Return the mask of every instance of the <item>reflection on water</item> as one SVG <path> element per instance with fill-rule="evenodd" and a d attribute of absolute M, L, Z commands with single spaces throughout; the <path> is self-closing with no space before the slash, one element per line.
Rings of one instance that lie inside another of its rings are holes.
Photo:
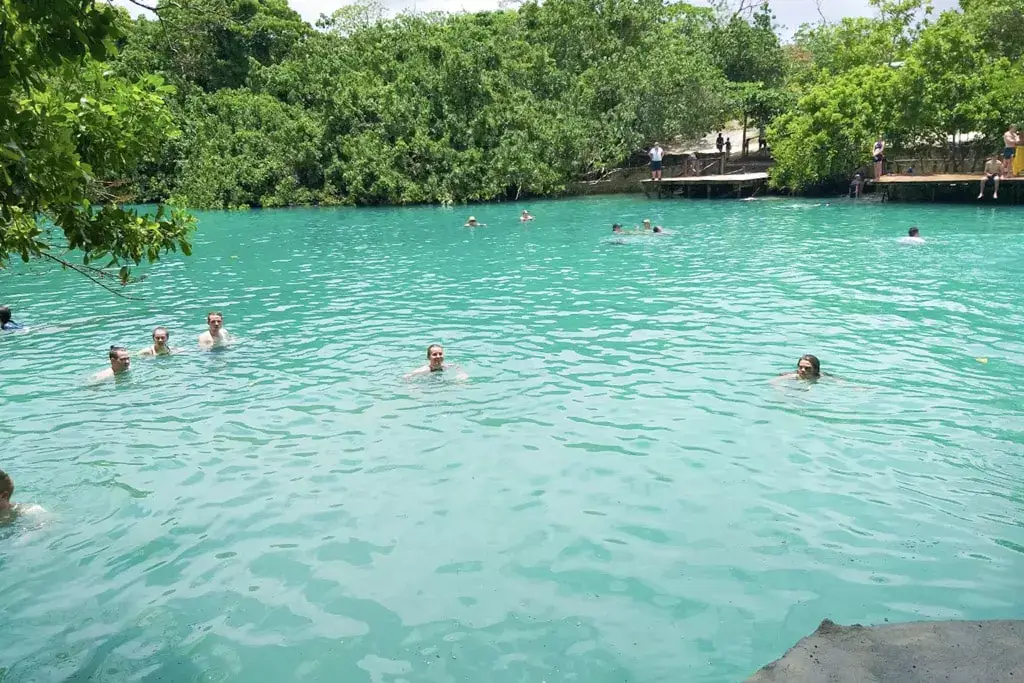
<path fill-rule="evenodd" d="M 610 198 L 530 204 L 536 222 L 519 224 L 520 205 L 490 205 L 474 210 L 487 229 L 464 230 L 460 212 L 443 209 L 292 210 L 203 215 L 194 257 L 160 262 L 134 291 L 143 301 L 120 300 L 71 275 L 30 263 L 0 274 L 4 298 L 30 333 L 0 336 L 2 466 L 18 482 L 14 500 L 44 505 L 51 520 L 0 537 L 4 681 L 127 680 L 338 681 L 736 681 L 779 654 L 826 616 L 840 622 L 1023 616 L 1019 595 L 1024 570 L 1022 264 L 1017 213 L 962 207 L 911 207 L 766 201 L 713 203 Z M 167 326 L 180 355 L 135 360 L 128 377 L 90 386 L 112 343 L 142 349 L 155 325 Z M 472 378 L 404 378 L 435 340 Z M 203 354 L 195 343 L 210 310 L 223 311 L 235 345 Z M 839 379 L 804 385 L 772 381 L 811 352 Z M 611 238 L 611 223 L 638 224 L 646 216 L 675 234 Z M 896 242 L 910 224 L 920 225 L 928 244 L 908 250 Z"/>

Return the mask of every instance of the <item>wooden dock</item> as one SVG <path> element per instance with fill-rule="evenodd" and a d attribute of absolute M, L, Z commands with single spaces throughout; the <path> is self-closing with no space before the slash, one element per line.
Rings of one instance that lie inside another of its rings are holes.
<path fill-rule="evenodd" d="M 749 197 L 768 182 L 768 174 L 764 172 L 742 173 L 719 175 L 708 175 L 677 177 L 665 177 L 657 181 L 649 179 L 640 181 L 646 195 L 654 194 L 658 197 L 686 196 L 688 198 L 704 198 L 723 197 L 742 198 L 745 192 Z"/>
<path fill-rule="evenodd" d="M 869 180 L 868 184 L 874 186 L 876 192 L 883 192 L 883 200 L 934 201 L 975 201 L 983 173 L 970 174 L 900 175 L 885 175 L 877 180 Z M 1000 181 L 1000 203 L 1024 203 L 1024 177 L 1003 177 Z M 991 202 L 993 189 L 989 186 L 985 191 L 985 198 Z"/>

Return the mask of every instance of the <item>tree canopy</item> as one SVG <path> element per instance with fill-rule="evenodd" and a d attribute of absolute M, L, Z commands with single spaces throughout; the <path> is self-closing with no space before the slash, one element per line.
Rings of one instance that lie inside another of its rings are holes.
<path fill-rule="evenodd" d="M 117 204 L 117 180 L 133 173 L 144 159 L 177 133 L 165 99 L 174 92 L 157 74 L 146 74 L 130 79 L 117 76 L 104 64 L 114 53 L 114 43 L 121 35 L 114 9 L 79 0 L 0 0 L 0 225 L 0 267 L 14 254 L 25 260 L 44 256 L 72 266 L 60 255 L 71 248 L 81 250 L 85 264 L 102 259 L 105 266 L 119 266 L 122 280 L 128 279 L 128 265 L 156 260 L 162 252 L 179 249 L 188 252 L 192 220 L 182 214 L 158 209 L 155 215 L 141 215 Z"/>

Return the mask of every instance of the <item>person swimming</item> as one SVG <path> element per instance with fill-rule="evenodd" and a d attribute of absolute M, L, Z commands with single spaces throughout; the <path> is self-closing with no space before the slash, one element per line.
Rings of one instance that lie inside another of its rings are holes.
<path fill-rule="evenodd" d="M 12 320 L 12 314 L 10 308 L 5 305 L 0 307 L 0 330 L 7 331 L 14 331 L 23 329 L 24 326 Z"/>
<path fill-rule="evenodd" d="M 520 219 L 521 222 L 526 222 L 535 220 L 535 217 L 530 214 L 527 210 L 523 210 Z"/>
<path fill-rule="evenodd" d="M 198 340 L 199 346 L 204 349 L 208 349 L 230 343 L 232 340 L 231 336 L 223 326 L 223 316 L 221 312 L 217 311 L 210 311 L 207 316 L 208 330 L 199 335 Z"/>
<path fill-rule="evenodd" d="M 665 234 L 664 231 L 661 226 L 655 226 L 653 230 L 654 234 Z"/>
<path fill-rule="evenodd" d="M 465 223 L 464 227 L 486 227 L 486 224 L 479 223 L 474 216 L 470 216 Z"/>
<path fill-rule="evenodd" d="M 138 352 L 138 356 L 153 356 L 168 355 L 172 353 L 172 349 L 168 346 L 169 332 L 165 327 L 156 327 L 152 333 L 153 344 L 149 347 Z"/>
<path fill-rule="evenodd" d="M 409 373 L 405 376 L 407 379 L 419 376 L 429 375 L 435 373 L 440 373 L 447 370 L 456 369 L 456 378 L 464 379 L 469 376 L 460 369 L 445 362 L 445 354 L 443 346 L 435 343 L 427 347 L 427 364 Z"/>
<path fill-rule="evenodd" d="M 900 238 L 899 242 L 906 244 L 924 244 L 925 240 L 921 237 L 917 226 L 909 228 L 907 236 Z"/>
<path fill-rule="evenodd" d="M 623 233 L 623 230 L 621 225 L 617 223 L 615 223 L 612 228 L 612 232 L 615 233 Z"/>
<path fill-rule="evenodd" d="M 4 471 L 0 469 L 0 524 L 11 522 L 20 514 L 46 512 L 41 506 L 31 504 L 27 505 L 23 504 L 14 504 L 10 502 L 15 489 L 13 479 Z"/>
<path fill-rule="evenodd" d="M 827 373 L 822 373 L 820 368 L 821 366 L 819 359 L 815 356 L 811 354 L 804 354 L 798 361 L 796 372 L 787 372 L 780 375 L 777 379 L 796 379 L 808 381 L 815 381 Z"/>
<path fill-rule="evenodd" d="M 130 368 L 130 355 L 125 347 L 112 345 L 109 349 L 108 355 L 110 363 L 110 367 L 99 372 L 94 376 L 94 380 L 102 380 L 127 373 Z"/>

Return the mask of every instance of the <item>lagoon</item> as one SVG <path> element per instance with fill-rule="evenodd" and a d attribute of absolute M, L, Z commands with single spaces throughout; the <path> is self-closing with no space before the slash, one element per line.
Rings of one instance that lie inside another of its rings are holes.
<path fill-rule="evenodd" d="M 16 501 L 41 504 L 49 513 L 0 530 L 0 678 L 9 681 L 131 681 L 562 682 L 738 681 L 778 656 L 827 616 L 840 623 L 1024 617 L 1024 309 L 1024 212 L 1002 208 L 862 204 L 773 199 L 751 202 L 687 202 L 610 197 L 454 208 L 308 209 L 201 214 L 192 258 L 174 256 L 139 271 L 146 279 L 128 290 L 138 301 L 116 298 L 80 277 L 37 262 L 0 273 L 0 297 L 30 331 L 0 336 L 0 466 L 16 479 Z M 111 343 L 142 349 L 154 325 L 167 325 L 180 356 L 135 361 L 128 378 L 90 385 Z M 470 380 L 403 379 L 436 340 Z M 220 310 L 240 343 L 220 353 L 198 353 L 195 342 L 208 310 Z M 809 351 L 839 378 L 811 386 L 771 381 Z M 611 239 L 611 223 L 637 224 L 648 216 L 674 234 Z M 899 245 L 909 225 L 920 225 L 925 245 Z M 489 227 L 462 228 L 470 212 Z M 538 220 L 519 224 L 523 207 Z"/>

